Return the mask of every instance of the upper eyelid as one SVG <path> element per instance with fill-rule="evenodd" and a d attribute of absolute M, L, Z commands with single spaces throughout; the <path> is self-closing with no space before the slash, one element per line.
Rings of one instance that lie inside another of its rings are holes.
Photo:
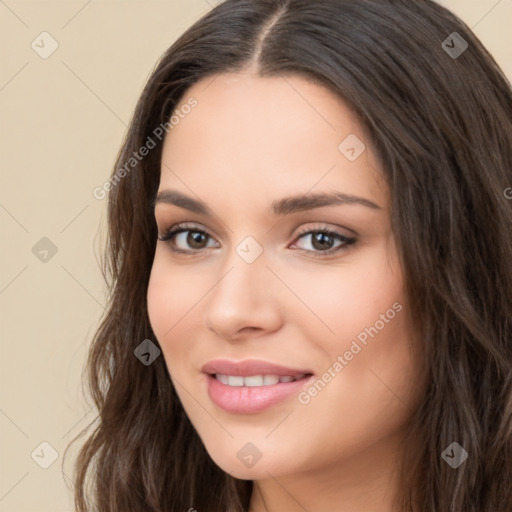
<path fill-rule="evenodd" d="M 192 222 L 182 222 L 174 224 L 169 228 L 162 230 L 158 229 L 159 235 L 164 235 L 173 231 L 181 230 L 185 231 L 186 230 L 194 231 L 195 230 L 204 232 L 211 237 L 213 237 L 209 228 L 204 227 L 200 224 Z M 352 235 L 344 235 L 341 233 L 337 233 L 337 229 L 346 229 L 350 231 L 355 235 L 358 233 L 348 228 L 344 228 L 340 227 L 336 228 L 330 227 L 328 225 L 317 222 L 316 221 L 316 225 L 311 227 L 300 229 L 298 233 L 294 236 L 298 236 L 312 232 L 320 231 L 331 232 L 345 236 L 348 238 L 352 238 Z"/>
<path fill-rule="evenodd" d="M 344 254 L 358 244 L 359 240 L 359 235 L 354 231 L 347 228 L 355 234 L 353 235 L 346 235 L 323 224 L 319 226 L 317 222 L 317 225 L 307 228 L 303 228 L 293 236 L 291 247 L 295 246 L 295 250 L 319 261 L 328 258 L 334 258 Z M 320 232 L 327 233 L 337 239 L 342 243 L 336 247 L 320 251 L 304 249 L 296 246 L 301 239 L 316 232 Z M 214 240 L 217 245 L 219 243 L 216 238 L 210 234 L 209 229 L 205 229 L 194 222 L 182 222 L 173 225 L 163 233 L 158 235 L 158 240 L 167 244 L 174 246 L 174 239 L 177 235 L 187 231 L 191 232 L 198 231 L 203 232 L 207 238 Z M 183 254 L 191 257 L 204 255 L 206 251 L 211 250 L 218 247 L 206 247 L 198 249 L 181 249 L 174 247 L 170 247 L 171 251 L 177 254 Z"/>
<path fill-rule="evenodd" d="M 182 222 L 184 223 L 178 223 L 173 225 L 169 228 L 162 230 L 158 230 L 159 234 L 164 236 L 171 232 L 182 231 L 193 231 L 191 232 L 198 231 L 203 232 L 212 238 L 216 238 L 211 234 L 211 230 L 208 229 L 198 224 L 192 223 Z"/>
<path fill-rule="evenodd" d="M 162 237 L 164 238 L 172 232 L 173 236 L 183 232 L 189 231 L 193 232 L 195 231 L 204 232 L 209 238 L 213 239 L 218 243 L 219 243 L 215 236 L 211 234 L 209 229 L 203 227 L 199 224 L 192 222 L 184 222 L 180 223 L 177 223 L 162 232 L 158 234 L 158 238 Z M 339 232 L 335 229 L 323 224 L 321 225 L 317 222 L 314 226 L 307 228 L 300 229 L 299 232 L 294 235 L 292 244 L 294 243 L 300 238 L 306 235 L 316 232 L 322 232 L 332 234 L 348 240 L 355 241 L 356 237 L 352 235 L 348 235 Z"/>

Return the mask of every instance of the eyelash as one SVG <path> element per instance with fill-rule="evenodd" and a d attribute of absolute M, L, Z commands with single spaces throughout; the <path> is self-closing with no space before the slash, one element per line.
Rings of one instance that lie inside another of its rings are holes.
<path fill-rule="evenodd" d="M 299 249 L 297 250 L 308 253 L 312 253 L 316 256 L 327 256 L 345 250 L 349 246 L 355 244 L 357 240 L 354 238 L 348 237 L 337 232 L 331 230 L 324 226 L 316 226 L 312 229 L 304 229 L 297 234 L 293 243 L 306 235 L 320 233 L 331 236 L 337 239 L 344 243 L 335 248 L 322 251 Z M 199 253 L 205 249 L 190 250 L 176 249 L 173 244 L 173 239 L 177 234 L 188 231 L 205 235 L 210 239 L 214 239 L 208 233 L 194 224 L 186 223 L 181 223 L 173 227 L 162 234 L 158 234 L 158 240 L 164 242 L 169 242 L 170 247 L 173 252 L 191 255 L 193 253 Z"/>

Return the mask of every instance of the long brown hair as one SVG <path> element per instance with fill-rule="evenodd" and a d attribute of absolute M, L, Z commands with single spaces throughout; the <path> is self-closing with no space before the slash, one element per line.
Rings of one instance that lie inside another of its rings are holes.
<path fill-rule="evenodd" d="M 512 508 L 512 223 L 512 90 L 501 69 L 469 28 L 449 11 L 430 0 L 226 0 L 193 25 L 163 55 L 141 95 L 114 170 L 108 205 L 108 243 L 104 268 L 110 291 L 108 308 L 93 341 L 87 363 L 89 388 L 100 416 L 77 457 L 75 472 L 75 499 L 77 511 L 126 512 L 184 512 L 192 507 L 201 512 L 247 512 L 253 482 L 234 479 L 213 463 L 184 412 L 172 383 L 162 356 L 146 367 L 134 355 L 134 349 L 146 338 L 158 343 L 148 320 L 146 293 L 158 234 L 151 204 L 158 189 L 162 142 L 126 174 L 117 173 L 158 127 L 166 123 L 189 87 L 201 79 L 256 64 L 262 76 L 298 74 L 324 85 L 355 109 L 381 161 L 391 196 L 391 221 L 406 279 L 408 299 L 422 347 L 427 381 L 424 397 L 409 427 L 401 493 L 397 500 L 402 511 L 412 510 L 413 496 L 423 512 L 510 512 Z M 454 441 L 468 452 L 469 458 L 455 470 L 440 455 Z M 87 433 L 94 422 L 72 441 Z"/>

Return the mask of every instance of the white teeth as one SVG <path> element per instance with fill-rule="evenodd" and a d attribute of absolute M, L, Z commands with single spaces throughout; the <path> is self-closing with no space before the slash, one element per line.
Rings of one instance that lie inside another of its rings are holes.
<path fill-rule="evenodd" d="M 278 383 L 279 381 L 279 376 L 275 375 L 265 375 L 263 378 L 263 385 L 274 385 Z"/>
<path fill-rule="evenodd" d="M 228 376 L 228 385 L 231 386 L 240 387 L 244 385 L 244 377 L 240 376 Z"/>
<path fill-rule="evenodd" d="M 244 377 L 243 382 L 244 380 L 244 385 L 249 387 L 262 386 L 264 383 L 264 377 L 260 375 L 258 376 L 250 376 Z"/>
<path fill-rule="evenodd" d="M 228 385 L 228 381 L 229 379 L 227 375 L 217 374 L 216 373 L 216 378 L 222 383 L 226 385 Z"/>
<path fill-rule="evenodd" d="M 215 374 L 215 378 L 223 384 L 235 387 L 240 387 L 244 386 L 249 387 L 275 385 L 279 383 L 287 383 L 304 378 L 306 374 L 301 374 L 294 376 L 263 375 L 259 375 L 243 377 L 244 376 L 232 376 L 220 374 Z"/>

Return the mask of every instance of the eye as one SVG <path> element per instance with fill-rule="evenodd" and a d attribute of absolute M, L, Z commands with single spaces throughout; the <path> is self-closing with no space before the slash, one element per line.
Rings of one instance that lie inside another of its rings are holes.
<path fill-rule="evenodd" d="M 197 251 L 208 248 L 207 241 L 213 241 L 213 238 L 205 231 L 192 224 L 179 224 L 163 234 L 158 236 L 158 240 L 165 242 L 170 242 L 171 250 L 177 252 L 188 253 Z M 213 247 L 219 247 L 219 245 L 213 242 Z"/>
<path fill-rule="evenodd" d="M 300 232 L 296 240 L 306 240 L 309 238 L 310 243 L 305 245 L 310 245 L 313 249 L 313 250 L 301 248 L 301 250 L 314 253 L 315 255 L 325 255 L 334 253 L 345 249 L 356 242 L 356 239 L 352 237 L 348 237 L 340 233 L 331 230 L 323 226 Z M 337 239 L 339 245 L 334 245 Z M 298 245 L 295 241 L 292 245 Z"/>
<path fill-rule="evenodd" d="M 164 242 L 169 242 L 171 250 L 178 253 L 197 253 L 205 249 L 212 248 L 217 248 L 221 246 L 205 231 L 194 224 L 183 223 L 175 226 L 163 234 L 159 234 L 158 240 Z M 346 236 L 341 233 L 329 229 L 325 226 L 317 226 L 312 229 L 304 230 L 297 235 L 296 240 L 290 247 L 297 246 L 297 241 L 310 239 L 311 250 L 303 247 L 298 247 L 301 251 L 312 253 L 316 256 L 332 254 L 343 250 L 356 242 L 355 238 Z M 208 242 L 212 242 L 209 246 Z"/>

